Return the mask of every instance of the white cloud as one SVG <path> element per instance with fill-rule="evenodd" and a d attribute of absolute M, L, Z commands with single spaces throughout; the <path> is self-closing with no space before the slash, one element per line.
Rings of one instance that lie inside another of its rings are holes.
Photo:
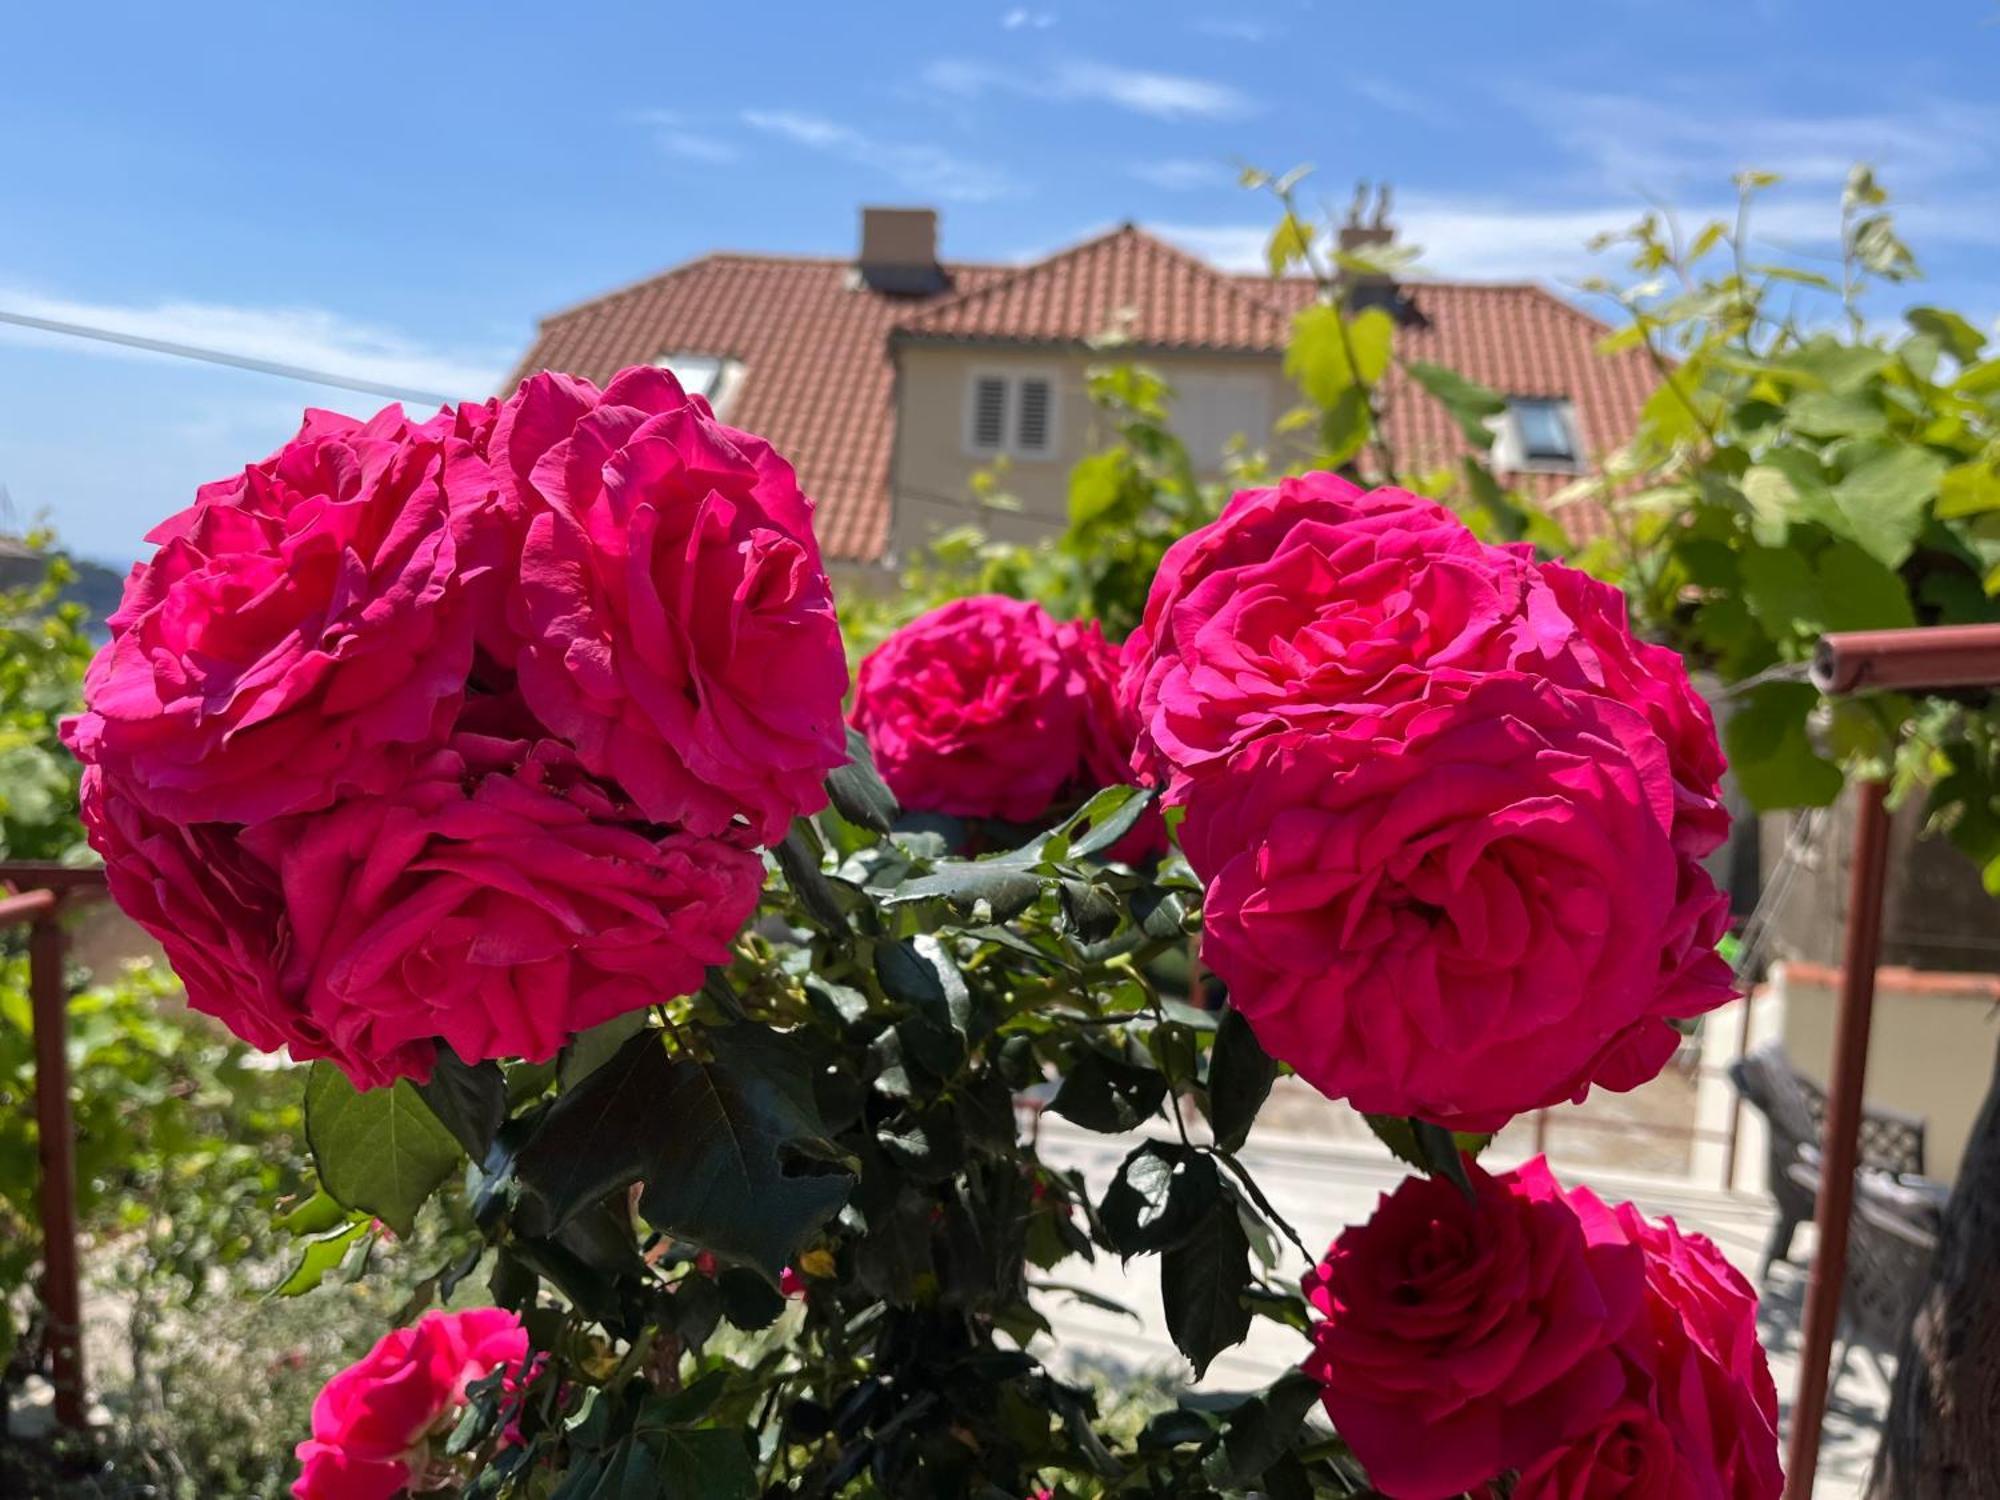
<path fill-rule="evenodd" d="M 1130 168 L 1131 175 L 1158 188 L 1170 191 L 1186 191 L 1227 186 L 1235 180 L 1235 174 L 1224 164 L 1218 161 L 1195 158 L 1172 158 L 1133 164 Z"/>
<path fill-rule="evenodd" d="M 1029 29 L 1046 30 L 1054 25 L 1057 18 L 1052 12 L 1033 11 L 1025 7 L 1014 7 L 1003 14 L 1001 24 L 1004 29 L 1011 30 Z"/>
<path fill-rule="evenodd" d="M 734 162 L 741 157 L 740 149 L 733 143 L 689 127 L 685 117 L 668 110 L 650 109 L 637 112 L 633 117 L 635 122 L 650 129 L 655 145 L 665 154 L 702 164 L 719 165 Z"/>
<path fill-rule="evenodd" d="M 1433 100 L 1416 91 L 1379 77 L 1357 76 L 1346 80 L 1346 87 L 1380 109 L 1407 117 L 1435 121 L 1445 117 L 1439 105 Z"/>
<path fill-rule="evenodd" d="M 1228 85 L 1189 76 L 1131 69 L 1082 59 L 1061 59 L 1045 70 L 1023 71 L 959 59 L 942 59 L 927 67 L 923 76 L 930 88 L 967 99 L 998 91 L 1046 101 L 1102 103 L 1157 119 L 1223 119 L 1250 113 L 1250 100 Z"/>
<path fill-rule="evenodd" d="M 0 310 L 331 374 L 391 386 L 407 392 L 470 398 L 493 392 L 512 360 L 511 351 L 451 351 L 435 348 L 398 331 L 314 307 L 251 307 L 177 299 L 139 306 L 50 296 L 0 285 Z M 116 344 L 0 324 L 0 338 L 83 354 L 147 360 L 174 358 Z"/>
<path fill-rule="evenodd" d="M 1585 168 L 1585 182 L 1622 191 L 1718 191 L 1735 170 L 1752 167 L 1773 171 L 1800 186 L 1838 186 L 1857 160 L 1882 168 L 1891 184 L 1920 184 L 2000 166 L 2000 107 L 1936 97 L 1925 98 L 1905 110 L 1856 109 L 1790 115 L 1718 105 L 1716 88 L 1665 90 L 1651 97 L 1540 86 L 1503 89 L 1502 96 L 1535 122 Z"/>
<path fill-rule="evenodd" d="M 1018 184 L 1002 170 L 966 160 L 929 143 L 883 140 L 834 121 L 792 110 L 745 110 L 740 117 L 747 126 L 805 148 L 830 155 L 893 177 L 907 189 L 957 201 L 986 201 L 1019 192 Z"/>

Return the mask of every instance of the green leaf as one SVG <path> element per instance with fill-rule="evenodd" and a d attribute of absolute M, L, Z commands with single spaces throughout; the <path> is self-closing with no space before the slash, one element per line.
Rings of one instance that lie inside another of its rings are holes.
<path fill-rule="evenodd" d="M 773 852 L 786 883 L 812 918 L 824 926 L 838 931 L 846 928 L 846 911 L 837 888 L 822 868 L 820 840 L 809 819 L 797 818 Z"/>
<path fill-rule="evenodd" d="M 1226 1197 L 1213 1158 L 1170 1141 L 1149 1141 L 1134 1149 L 1120 1166 L 1099 1207 L 1099 1219 L 1112 1248 L 1124 1257 L 1165 1250 L 1185 1239 Z"/>
<path fill-rule="evenodd" d="M 1937 513 L 1941 518 L 1954 519 L 2000 509 L 2000 474 L 1990 462 L 1977 460 L 1950 467 L 1941 477 Z"/>
<path fill-rule="evenodd" d="M 637 1181 L 660 1144 L 660 1125 L 653 1115 L 657 1099 L 672 1085 L 676 1064 L 664 1047 L 662 1032 L 643 1028 L 620 1045 L 607 1061 L 579 1073 L 548 1111 L 516 1156 L 515 1172 L 526 1193 L 518 1216 L 528 1233 L 550 1234 L 585 1206 Z"/>
<path fill-rule="evenodd" d="M 849 759 L 847 764 L 830 773 L 826 782 L 826 791 L 836 811 L 851 823 L 884 835 L 890 832 L 900 811 L 895 799 L 879 776 L 865 737 L 851 726 L 846 730 Z"/>
<path fill-rule="evenodd" d="M 1272 1087 L 1278 1065 L 1266 1054 L 1247 1021 L 1233 1006 L 1226 1011 L 1219 1024 L 1211 1055 L 1207 1087 L 1210 1119 L 1219 1146 L 1232 1152 L 1242 1146 Z"/>
<path fill-rule="evenodd" d="M 1791 427 L 1797 431 L 1822 438 L 1875 437 L 1885 433 L 1888 426 L 1887 415 L 1879 399 L 1861 390 L 1841 392 L 1814 390 L 1797 395 L 1786 408 Z"/>
<path fill-rule="evenodd" d="M 1117 511 L 1128 496 L 1132 459 L 1123 447 L 1112 447 L 1086 456 L 1073 466 L 1069 479 L 1068 510 L 1070 524 L 1073 529 L 1082 529 Z"/>
<path fill-rule="evenodd" d="M 1320 449 L 1319 461 L 1324 467 L 1337 468 L 1353 459 L 1367 443 L 1373 432 L 1374 423 L 1368 402 L 1358 387 L 1349 387 L 1320 416 L 1318 430 Z"/>
<path fill-rule="evenodd" d="M 1354 389 L 1357 374 L 1348 356 L 1344 325 L 1339 309 L 1324 303 L 1313 303 L 1294 316 L 1283 368 L 1309 402 L 1323 409 L 1331 408 Z"/>
<path fill-rule="evenodd" d="M 1846 631 L 1908 628 L 1917 623 L 1903 578 L 1852 543 L 1843 541 L 1826 548 L 1814 562 L 1824 631 Z"/>
<path fill-rule="evenodd" d="M 914 1007 L 925 1019 L 965 1037 L 970 1023 L 970 995 L 962 975 L 939 938 L 926 934 L 911 940 L 878 944 L 875 951 L 877 977 L 889 997 Z"/>
<path fill-rule="evenodd" d="M 1906 320 L 1917 332 L 1934 338 L 1962 364 L 1970 364 L 1976 360 L 1987 343 L 1986 336 L 1960 314 L 1950 310 L 1927 307 L 1915 307 L 1905 313 Z"/>
<path fill-rule="evenodd" d="M 810 1066 L 799 1042 L 761 1025 L 745 1024 L 716 1029 L 707 1034 L 712 1059 L 676 1059 L 668 1085 L 646 1105 L 656 1131 L 657 1153 L 649 1164 L 639 1210 L 652 1226 L 725 1257 L 749 1262 L 775 1282 L 798 1247 L 843 1205 L 853 1180 L 835 1165 L 842 1158 L 828 1139 L 814 1102 Z"/>
<path fill-rule="evenodd" d="M 1118 785 L 1100 789 L 1059 830 L 1068 839 L 1068 858 L 1073 859 L 1085 858 L 1110 849 L 1136 826 L 1154 800 L 1153 791 L 1129 785 Z"/>
<path fill-rule="evenodd" d="M 350 1209 L 379 1218 L 401 1237 L 410 1234 L 418 1209 L 458 1166 L 463 1156 L 460 1145 L 406 1079 L 389 1087 L 359 1093 L 337 1068 L 322 1059 L 311 1066 L 305 1097 L 305 1128 L 323 1189 Z"/>
<path fill-rule="evenodd" d="M 363 1216 L 313 1238 L 304 1246 L 299 1260 L 287 1277 L 270 1295 L 286 1298 L 300 1296 L 317 1288 L 338 1266 L 352 1248 L 370 1229 L 370 1220 Z"/>
<path fill-rule="evenodd" d="M 1810 561 L 1796 549 L 1753 547 L 1745 549 L 1739 560 L 1743 600 L 1757 621 L 1774 640 L 1785 641 L 1797 634 L 1812 636 L 1820 633 L 1821 603 L 1818 581 Z"/>
<path fill-rule="evenodd" d="M 1084 1051 L 1066 1071 L 1048 1110 L 1086 1129 L 1115 1135 L 1133 1129 L 1154 1115 L 1167 1094 L 1167 1082 L 1155 1069 L 1109 1058 L 1096 1051 Z"/>
<path fill-rule="evenodd" d="M 636 1009 L 617 1016 L 572 1036 L 560 1053 L 557 1076 L 561 1089 L 568 1091 L 612 1059 L 632 1039 L 647 1028 L 647 1012 Z"/>
<path fill-rule="evenodd" d="M 1281 277 L 1295 264 L 1305 261 L 1316 232 L 1314 227 L 1287 211 L 1271 235 L 1266 248 L 1266 259 L 1271 277 Z"/>
<path fill-rule="evenodd" d="M 985 902 L 993 922 L 1006 923 L 1034 904 L 1041 894 L 1043 879 L 1016 866 L 995 861 L 956 861 L 939 863 L 930 875 L 907 881 L 882 898 L 882 905 L 893 906 L 923 899 L 944 899 L 963 915 L 970 915 L 978 903 Z"/>
<path fill-rule="evenodd" d="M 1218 1353 L 1241 1342 L 1248 1332 L 1252 1315 L 1243 1298 L 1251 1279 L 1249 1243 L 1233 1201 L 1225 1194 L 1190 1232 L 1161 1256 L 1161 1286 L 1167 1324 L 1175 1345 L 1190 1360 L 1199 1379 Z"/>
<path fill-rule="evenodd" d="M 1441 365 L 1413 359 L 1405 367 L 1409 375 L 1443 406 L 1471 445 L 1480 450 L 1489 449 L 1495 437 L 1489 421 L 1506 411 L 1506 400 L 1490 388 Z"/>
<path fill-rule="evenodd" d="M 1393 351 L 1395 324 L 1388 312 L 1379 307 L 1370 307 L 1353 316 L 1348 322 L 1347 331 L 1354 369 L 1363 383 L 1374 385 L 1383 378 L 1391 362 Z"/>
<path fill-rule="evenodd" d="M 1818 691 L 1807 683 L 1771 682 L 1757 686 L 1744 695 L 1724 725 L 1724 738 L 1731 770 L 1744 794 L 1759 810 L 1830 805 L 1838 795 L 1844 781 L 1840 768 L 1813 750 L 1806 723 L 1819 701 Z"/>
<path fill-rule="evenodd" d="M 1476 1196 L 1455 1134 L 1444 1127 L 1413 1116 L 1410 1122 L 1413 1138 L 1427 1174 L 1449 1180 L 1470 1200 Z"/>
<path fill-rule="evenodd" d="M 1897 568 L 1908 556 L 1925 523 L 1930 504 L 1937 495 L 1946 463 L 1939 455 L 1913 445 L 1890 448 L 1862 464 L 1832 486 L 1833 499 L 1845 521 L 1848 535 L 1887 567 Z"/>
<path fill-rule="evenodd" d="M 474 1164 L 482 1162 L 508 1112 L 508 1084 L 497 1063 L 488 1061 L 468 1065 L 447 1045 L 439 1046 L 432 1078 L 416 1088 L 437 1119 L 452 1133 Z"/>
<path fill-rule="evenodd" d="M 1280 1377 L 1267 1391 L 1244 1402 L 1229 1415 L 1224 1431 L 1223 1450 L 1228 1466 L 1227 1481 L 1235 1486 L 1250 1487 L 1291 1448 L 1322 1392 L 1318 1380 L 1295 1369 Z"/>
<path fill-rule="evenodd" d="M 1411 1118 L 1399 1115 L 1365 1114 L 1364 1118 L 1373 1132 L 1397 1158 L 1421 1170 L 1430 1171 L 1429 1158 L 1418 1139 Z M 1493 1138 L 1491 1133 L 1458 1132 L 1452 1136 L 1457 1149 L 1476 1159 Z"/>

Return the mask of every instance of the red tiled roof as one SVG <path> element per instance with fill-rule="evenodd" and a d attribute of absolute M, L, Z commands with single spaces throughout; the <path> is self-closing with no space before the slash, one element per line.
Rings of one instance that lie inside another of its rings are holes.
<path fill-rule="evenodd" d="M 816 529 L 830 558 L 878 559 L 886 549 L 889 517 L 889 466 L 894 427 L 892 368 L 886 346 L 891 325 L 912 310 L 912 298 L 884 296 L 860 285 L 848 261 L 717 253 L 547 318 L 508 386 L 539 369 L 556 369 L 604 383 L 620 369 L 676 350 L 728 356 L 743 362 L 745 375 L 725 415 L 731 424 L 761 434 L 796 465 L 804 491 L 817 502 Z M 948 267 L 955 292 L 979 287 L 1010 268 L 956 263 Z"/>
<path fill-rule="evenodd" d="M 1284 346 L 1288 320 L 1270 298 L 1128 224 L 976 288 L 964 290 L 902 320 L 895 331 L 898 338 L 1074 344 L 1112 332 L 1139 349 L 1266 351 Z"/>
<path fill-rule="evenodd" d="M 1115 330 L 1134 349 L 1283 351 L 1292 315 L 1315 295 L 1312 282 L 1224 274 L 1128 225 L 1024 268 L 953 263 L 948 291 L 925 299 L 882 295 L 861 284 L 846 260 L 713 254 L 546 318 L 514 378 L 549 367 L 605 382 L 621 368 L 679 350 L 734 357 L 745 369 L 726 419 L 765 436 L 798 466 L 802 486 L 817 501 L 821 544 L 832 559 L 880 559 L 887 545 L 895 413 L 890 338 L 1076 344 Z M 1419 315 L 1398 333 L 1400 357 L 1437 362 L 1510 396 L 1562 396 L 1574 403 L 1587 456 L 1602 455 L 1629 434 L 1654 381 L 1642 353 L 1597 354 L 1604 325 L 1537 285 L 1421 282 L 1403 288 Z M 1442 465 L 1465 447 L 1445 411 L 1394 371 L 1388 381 L 1392 439 L 1402 466 Z M 1544 498 L 1569 481 L 1567 475 L 1521 474 L 1513 482 Z M 1563 518 L 1580 540 L 1602 529 L 1602 516 L 1582 507 Z"/>

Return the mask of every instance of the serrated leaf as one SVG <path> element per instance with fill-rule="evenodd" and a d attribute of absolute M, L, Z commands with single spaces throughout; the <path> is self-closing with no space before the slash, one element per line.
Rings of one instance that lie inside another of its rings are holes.
<path fill-rule="evenodd" d="M 285 1298 L 300 1296 L 317 1288 L 339 1265 L 354 1245 L 369 1231 L 370 1224 L 367 1218 L 357 1218 L 331 1231 L 317 1235 L 303 1247 L 299 1259 L 285 1279 L 270 1294 Z"/>
<path fill-rule="evenodd" d="M 1228 1008 L 1218 1025 L 1209 1063 L 1208 1088 L 1210 1122 L 1219 1145 L 1232 1152 L 1242 1146 L 1275 1081 L 1278 1067 L 1263 1049 L 1246 1019 L 1233 1007 Z"/>
<path fill-rule="evenodd" d="M 447 1044 L 439 1046 L 432 1079 L 417 1086 L 420 1096 L 475 1163 L 482 1162 L 507 1114 L 509 1099 L 507 1081 L 496 1062 L 486 1060 L 473 1065 L 463 1062 Z"/>
<path fill-rule="evenodd" d="M 1154 800 L 1152 790 L 1126 785 L 1101 788 L 1059 830 L 1068 839 L 1068 859 L 1087 858 L 1109 849 L 1133 830 Z"/>
<path fill-rule="evenodd" d="M 1924 448 L 1904 446 L 1891 448 L 1861 464 L 1832 486 L 1831 493 L 1850 538 L 1889 568 L 1899 567 L 1909 554 L 1923 528 L 1947 465 L 1944 459 Z"/>
<path fill-rule="evenodd" d="M 830 773 L 826 781 L 826 790 L 834 808 L 849 822 L 883 835 L 890 833 L 901 809 L 878 773 L 865 737 L 851 726 L 846 730 L 849 759 L 847 764 Z"/>
<path fill-rule="evenodd" d="M 1161 1287 L 1167 1325 L 1175 1344 L 1192 1364 L 1199 1379 L 1217 1355 L 1241 1342 L 1247 1334 L 1252 1316 L 1242 1297 L 1251 1280 L 1250 1247 L 1233 1201 L 1225 1195 L 1187 1235 L 1161 1255 Z"/>
<path fill-rule="evenodd" d="M 557 1075 L 561 1089 L 568 1091 L 609 1061 L 634 1037 L 647 1028 L 647 1012 L 635 1010 L 613 1018 L 572 1036 L 559 1055 Z"/>
<path fill-rule="evenodd" d="M 721 1255 L 753 1264 L 775 1282 L 793 1252 L 845 1202 L 853 1178 L 831 1166 L 839 1157 L 817 1113 L 806 1055 L 795 1041 L 765 1027 L 747 1024 L 709 1032 L 710 1059 L 678 1058 L 666 1088 L 647 1105 L 658 1132 L 659 1152 L 649 1164 L 639 1211 L 654 1227 Z M 826 1169 L 806 1171 L 808 1161 Z"/>
<path fill-rule="evenodd" d="M 1034 904 L 1042 892 L 1041 878 L 1018 867 L 994 862 L 954 861 L 939 864 L 932 873 L 903 883 L 881 899 L 884 905 L 892 906 L 923 899 L 944 899 L 962 914 L 968 914 L 983 901 L 995 922 L 1007 922 Z"/>
<path fill-rule="evenodd" d="M 1176 1143 L 1151 1140 L 1134 1149 L 1124 1160 L 1099 1206 L 1099 1219 L 1112 1247 L 1123 1257 L 1165 1250 L 1192 1232 L 1225 1196 L 1217 1168 L 1210 1157 Z"/>
<path fill-rule="evenodd" d="M 1228 1478 L 1235 1485 L 1250 1487 L 1291 1448 L 1322 1392 L 1318 1380 L 1296 1369 L 1280 1377 L 1269 1389 L 1243 1403 L 1231 1413 L 1224 1428 L 1223 1451 L 1227 1458 Z"/>
<path fill-rule="evenodd" d="M 464 1156 L 459 1143 L 425 1103 L 409 1080 L 366 1092 L 357 1091 L 337 1067 L 321 1059 L 311 1066 L 305 1097 L 305 1129 L 323 1190 L 347 1207 L 380 1219 L 399 1235 L 409 1235 L 418 1209 L 458 1166 Z"/>

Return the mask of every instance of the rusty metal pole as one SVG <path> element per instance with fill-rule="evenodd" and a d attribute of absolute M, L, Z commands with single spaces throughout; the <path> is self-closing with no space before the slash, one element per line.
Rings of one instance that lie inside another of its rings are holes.
<path fill-rule="evenodd" d="M 57 1422 L 72 1430 L 82 1430 L 86 1420 L 73 1118 L 70 1110 L 64 978 L 64 939 L 52 892 L 47 907 L 33 922 L 29 937 L 30 981 L 36 1061 L 36 1099 L 41 1177 L 40 1202 L 43 1236 L 43 1294 L 47 1315 L 47 1346 Z"/>
<path fill-rule="evenodd" d="M 1857 786 L 1856 831 L 1841 980 L 1815 1215 L 1817 1239 L 1805 1302 L 1797 1392 L 1791 1411 L 1785 1500 L 1811 1500 L 1830 1376 L 1829 1368 L 1844 1282 L 1858 1152 L 1860 1123 L 1880 940 L 1889 830 L 1885 783 L 1867 780 Z"/>

